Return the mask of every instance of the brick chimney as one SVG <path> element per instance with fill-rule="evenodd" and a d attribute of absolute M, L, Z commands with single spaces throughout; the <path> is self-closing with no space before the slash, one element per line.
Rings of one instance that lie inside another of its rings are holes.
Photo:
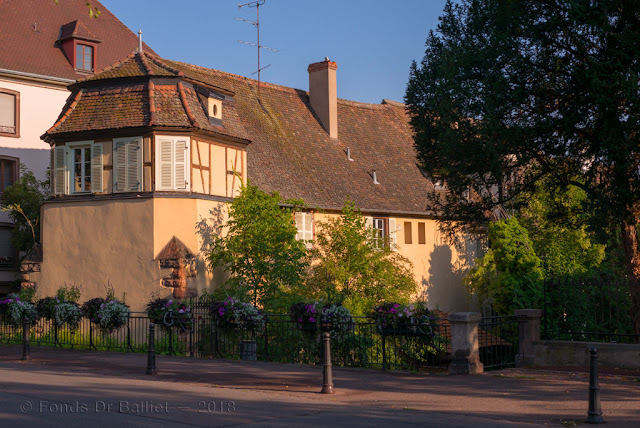
<path fill-rule="evenodd" d="M 337 111 L 337 90 L 336 77 L 337 63 L 330 61 L 328 57 L 323 61 L 308 65 L 309 81 L 309 93 L 311 106 L 325 129 L 331 138 L 338 138 Z"/>

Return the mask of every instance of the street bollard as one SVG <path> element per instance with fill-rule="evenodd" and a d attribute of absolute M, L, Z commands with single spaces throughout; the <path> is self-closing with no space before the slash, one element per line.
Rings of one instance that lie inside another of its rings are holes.
<path fill-rule="evenodd" d="M 29 360 L 31 359 L 30 354 L 30 341 L 29 332 L 30 328 L 29 321 L 25 315 L 25 317 L 23 321 L 23 351 L 22 360 Z"/>
<path fill-rule="evenodd" d="M 589 402 L 588 417 L 585 423 L 596 424 L 605 423 L 602 414 L 600 402 L 598 372 L 598 366 L 597 348 L 590 348 L 590 374 L 589 397 Z"/>
<path fill-rule="evenodd" d="M 323 365 L 323 384 L 321 392 L 323 394 L 334 394 L 332 375 L 331 350 L 330 352 L 330 333 L 324 331 L 323 336 L 324 364 Z"/>
<path fill-rule="evenodd" d="M 154 331 L 155 329 L 154 323 L 150 323 L 149 328 L 149 334 L 148 357 L 146 374 L 152 375 L 157 374 L 155 354 L 154 345 L 155 337 L 154 339 L 155 333 Z"/>

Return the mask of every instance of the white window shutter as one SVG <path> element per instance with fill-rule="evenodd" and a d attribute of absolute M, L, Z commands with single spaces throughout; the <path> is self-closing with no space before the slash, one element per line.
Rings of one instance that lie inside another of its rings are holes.
<path fill-rule="evenodd" d="M 156 180 L 159 185 L 159 190 L 171 190 L 173 186 L 173 140 L 159 140 L 159 166 Z"/>
<path fill-rule="evenodd" d="M 93 144 L 91 148 L 91 185 L 92 193 L 99 193 L 103 192 L 103 144 Z"/>
<path fill-rule="evenodd" d="M 186 140 L 179 139 L 175 141 L 174 146 L 174 177 L 175 181 L 174 188 L 177 190 L 187 190 L 189 185 L 188 178 L 188 173 L 189 167 L 188 162 L 189 158 L 188 153 L 189 147 Z"/>
<path fill-rule="evenodd" d="M 127 157 L 126 142 L 117 142 L 115 145 L 114 163 L 115 169 L 115 179 L 114 188 L 116 192 L 122 192 L 126 191 L 127 169 L 126 157 Z"/>
<path fill-rule="evenodd" d="M 55 146 L 54 151 L 54 172 L 55 178 L 54 189 L 54 194 L 57 195 L 65 194 L 66 184 L 65 180 L 66 176 L 66 146 Z"/>
<path fill-rule="evenodd" d="M 55 149 L 51 147 L 50 152 L 50 156 L 49 175 L 50 191 L 50 195 L 53 196 L 56 194 L 55 189 L 54 183 L 55 181 L 55 156 L 54 158 Z"/>
<path fill-rule="evenodd" d="M 303 225 L 304 217 L 304 213 L 299 212 L 295 212 L 295 221 L 297 230 L 296 239 L 297 240 L 303 240 L 304 238 L 304 233 L 302 225 Z"/>
<path fill-rule="evenodd" d="M 390 247 L 392 251 L 397 251 L 397 241 L 396 234 L 397 236 L 396 223 L 396 219 L 389 218 L 389 241 Z"/>
<path fill-rule="evenodd" d="M 136 140 L 126 143 L 127 162 L 126 160 L 127 168 L 127 181 L 126 190 L 128 191 L 135 192 L 141 190 L 141 174 L 140 170 L 141 162 L 141 154 L 142 150 L 140 141 Z"/>
<path fill-rule="evenodd" d="M 304 239 L 308 241 L 314 240 L 313 239 L 313 213 L 305 213 L 304 226 Z"/>
<path fill-rule="evenodd" d="M 373 217 L 365 217 L 365 224 L 367 228 L 372 229 L 373 227 Z"/>

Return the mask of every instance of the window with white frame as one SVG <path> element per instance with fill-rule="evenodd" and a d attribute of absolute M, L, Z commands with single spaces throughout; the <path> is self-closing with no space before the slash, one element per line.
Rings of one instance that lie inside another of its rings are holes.
<path fill-rule="evenodd" d="M 117 138 L 113 140 L 114 154 L 113 152 L 114 175 L 113 188 L 114 192 L 137 192 L 142 190 L 142 144 L 143 140 L 142 137 L 131 137 L 129 138 Z"/>
<path fill-rule="evenodd" d="M 307 212 L 295 212 L 295 221 L 297 229 L 296 239 L 301 240 L 305 242 L 305 246 L 309 249 L 313 246 L 313 213 Z"/>
<path fill-rule="evenodd" d="M 82 141 L 78 142 L 72 142 L 56 146 L 52 148 L 52 167 L 51 169 L 52 187 L 53 195 L 99 193 L 103 191 L 103 149 L 102 144 L 96 144 L 92 141 Z"/>
<path fill-rule="evenodd" d="M 20 93 L 12 90 L 0 88 L 0 136 L 16 137 L 20 136 L 19 126 L 20 120 Z"/>
<path fill-rule="evenodd" d="M 392 252 L 396 250 L 396 219 L 377 217 L 366 217 L 366 226 L 374 230 L 373 244 L 374 248 L 381 249 L 388 243 Z"/>
<path fill-rule="evenodd" d="M 190 158 L 189 153 L 190 141 L 189 137 L 179 137 L 157 136 L 155 149 L 156 153 L 156 175 L 155 190 L 166 191 L 188 191 L 190 188 Z"/>

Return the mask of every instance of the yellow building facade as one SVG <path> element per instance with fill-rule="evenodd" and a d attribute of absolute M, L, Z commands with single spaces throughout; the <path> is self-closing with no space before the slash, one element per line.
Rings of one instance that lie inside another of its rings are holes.
<path fill-rule="evenodd" d="M 385 100 L 380 106 L 335 99 L 337 65 L 328 60 L 309 66 L 310 92 L 263 83 L 258 97 L 257 82 L 230 74 L 166 60 L 141 52 L 69 87 L 72 93 L 57 122 L 43 137 L 51 146 L 51 177 L 53 197 L 42 208 L 42 260 L 39 272 L 30 273 L 41 296 L 52 295 L 61 285 L 81 285 L 84 299 L 103 295 L 110 286 L 119 298 L 123 293 L 134 310 L 141 310 L 152 297 L 193 295 L 213 289 L 225 279 L 224 271 L 207 269 L 205 258 L 212 234 L 222 233 L 229 205 L 247 180 L 267 192 L 277 191 L 285 198 L 302 198 L 308 206 L 297 218 L 300 239 L 313 239 L 316 224 L 338 214 L 345 200 L 352 199 L 366 217 L 368 224 L 390 240 L 395 250 L 412 262 L 421 297 L 427 298 L 429 305 L 446 311 L 467 309 L 470 303 L 461 281 L 470 257 L 444 242 L 428 204 L 427 192 L 433 185 L 416 166 L 410 130 L 403 105 Z"/>

